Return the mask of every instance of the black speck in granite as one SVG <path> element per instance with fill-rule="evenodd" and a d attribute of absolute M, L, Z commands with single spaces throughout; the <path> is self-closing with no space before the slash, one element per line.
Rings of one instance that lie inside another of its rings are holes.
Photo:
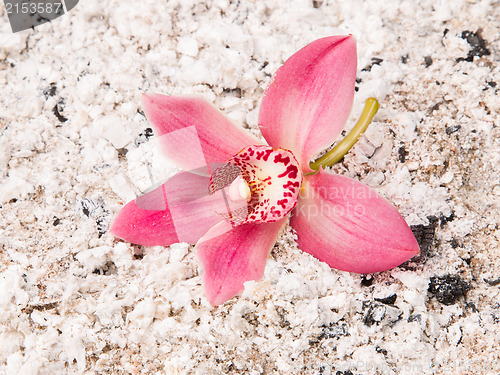
<path fill-rule="evenodd" d="M 318 8 L 322 5 L 323 1 L 324 0 L 313 0 L 312 3 L 313 7 L 317 9 Z"/>
<path fill-rule="evenodd" d="M 281 328 L 290 328 L 290 323 L 287 319 L 286 314 L 287 316 L 286 311 L 284 308 L 280 307 L 276 307 L 276 311 L 279 317 L 279 319 L 278 324 L 279 324 Z"/>
<path fill-rule="evenodd" d="M 63 111 L 62 108 L 62 103 L 57 103 L 53 108 L 53 112 L 57 119 L 62 123 L 63 123 L 69 120 L 68 119 L 60 113 Z"/>
<path fill-rule="evenodd" d="M 418 321 L 416 322 L 421 322 L 421 315 L 419 314 L 412 314 L 408 317 L 407 322 L 411 323 L 410 322 Z"/>
<path fill-rule="evenodd" d="M 133 258 L 136 260 L 140 260 L 144 258 L 145 254 L 145 250 L 144 246 L 133 244 L 131 245 L 133 250 L 132 252 L 133 254 Z"/>
<path fill-rule="evenodd" d="M 360 83 L 362 82 L 362 79 L 360 78 L 356 78 L 355 80 L 356 84 L 361 84 Z M 359 86 L 357 85 L 355 86 L 355 90 L 356 92 L 359 91 Z"/>
<path fill-rule="evenodd" d="M 55 217 L 54 216 L 53 226 L 56 226 L 60 224 L 61 220 L 59 218 Z"/>
<path fill-rule="evenodd" d="M 84 215 L 90 218 L 92 206 L 93 207 L 95 207 L 95 205 L 93 201 L 85 199 L 81 202 L 82 206 L 82 210 Z"/>
<path fill-rule="evenodd" d="M 444 276 L 435 276 L 431 277 L 428 289 L 429 293 L 437 299 L 437 301 L 445 305 L 450 305 L 456 303 L 461 297 L 465 297 L 467 292 L 470 288 L 469 284 L 461 279 L 458 275 L 446 275 Z"/>
<path fill-rule="evenodd" d="M 57 90 L 57 86 L 56 83 L 50 83 L 50 85 L 44 89 L 43 88 L 43 93 L 48 100 L 48 97 L 51 97 L 55 95 Z"/>
<path fill-rule="evenodd" d="M 393 306 L 387 305 L 381 303 L 376 301 L 372 301 L 367 304 L 364 304 L 364 309 L 368 308 L 364 315 L 363 320 L 364 324 L 368 326 L 372 326 L 374 324 L 387 324 L 391 325 L 400 319 L 402 312 L 397 308 Z"/>
<path fill-rule="evenodd" d="M 102 217 L 98 217 L 97 219 L 96 217 L 96 222 L 98 233 L 98 238 L 101 238 L 107 231 L 107 221 Z"/>
<path fill-rule="evenodd" d="M 444 102 L 439 102 L 433 105 L 433 106 L 429 108 L 429 114 L 432 114 L 433 111 L 438 111 L 440 107 L 443 103 Z"/>
<path fill-rule="evenodd" d="M 424 57 L 425 67 L 427 68 L 431 66 L 433 62 L 433 60 L 430 56 L 426 56 Z"/>
<path fill-rule="evenodd" d="M 87 198 L 81 201 L 82 209 L 83 214 L 89 218 L 93 218 L 95 220 L 98 232 L 98 237 L 101 238 L 107 231 L 108 222 L 107 218 L 110 213 L 104 208 L 104 203 L 100 198 L 97 201 Z"/>
<path fill-rule="evenodd" d="M 377 345 L 375 349 L 377 353 L 382 353 L 385 357 L 388 353 L 387 350 L 384 349 L 378 346 Z"/>
<path fill-rule="evenodd" d="M 411 229 L 419 245 L 420 249 L 420 253 L 401 265 L 402 268 L 407 269 L 414 269 L 414 264 L 421 264 L 425 262 L 429 254 L 429 251 L 434 241 L 435 235 L 435 230 L 439 223 L 439 219 L 434 216 L 428 217 L 429 223 L 428 225 L 421 225 L 423 224 L 409 226 Z"/>
<path fill-rule="evenodd" d="M 480 57 L 490 55 L 491 53 L 487 46 L 486 40 L 482 38 L 480 30 L 473 32 L 468 30 L 464 30 L 461 35 L 462 39 L 465 39 L 472 48 L 468 53 L 467 57 L 462 57 L 457 59 L 457 62 L 464 61 L 473 62 L 474 57 Z"/>
<path fill-rule="evenodd" d="M 361 285 L 367 287 L 372 285 L 374 280 L 373 276 L 369 274 L 367 275 L 363 275 L 361 279 Z"/>
<path fill-rule="evenodd" d="M 224 87 L 223 92 L 229 94 L 238 98 L 241 98 L 242 96 L 242 92 L 241 88 L 237 88 L 239 87 L 235 88 L 225 88 Z"/>
<path fill-rule="evenodd" d="M 120 158 L 121 158 L 125 157 L 128 152 L 128 149 L 125 147 L 117 149 L 119 159 Z"/>
<path fill-rule="evenodd" d="M 455 211 L 452 210 L 450 214 L 448 216 L 444 216 L 442 213 L 439 218 L 441 228 L 446 224 L 454 220 L 455 218 Z"/>
<path fill-rule="evenodd" d="M 100 267 L 96 268 L 91 272 L 94 274 L 106 276 L 112 275 L 117 273 L 117 268 L 114 262 L 110 261 L 109 261 Z"/>
<path fill-rule="evenodd" d="M 136 146 L 138 146 L 143 143 L 147 142 L 154 134 L 153 129 L 148 127 L 142 132 L 141 132 L 135 140 L 134 142 Z"/>
<path fill-rule="evenodd" d="M 407 64 L 409 59 L 409 55 L 407 54 L 402 56 L 401 57 L 401 61 L 403 64 Z"/>
<path fill-rule="evenodd" d="M 484 281 L 488 284 L 492 286 L 495 286 L 500 285 L 500 277 L 499 277 L 495 279 L 486 279 L 485 277 Z"/>
<path fill-rule="evenodd" d="M 383 61 L 383 59 L 377 57 L 373 57 L 371 60 L 371 63 L 366 67 L 362 69 L 362 71 L 366 71 L 370 72 L 374 65 L 380 65 Z"/>
<path fill-rule="evenodd" d="M 461 127 L 461 125 L 453 125 L 455 126 L 446 127 L 445 131 L 447 135 L 450 135 L 458 131 Z"/>
<path fill-rule="evenodd" d="M 401 163 L 404 163 L 406 159 L 406 152 L 405 147 L 403 144 L 398 150 L 398 158 Z"/>
<path fill-rule="evenodd" d="M 456 238 L 452 238 L 451 243 L 450 243 L 453 249 L 455 249 L 459 247 L 460 247 L 460 243 L 459 242 Z"/>
<path fill-rule="evenodd" d="M 498 324 L 500 321 L 500 314 L 499 316 L 498 312 L 495 312 L 491 314 L 492 319 L 493 323 Z"/>
<path fill-rule="evenodd" d="M 395 294 L 393 294 L 386 297 L 380 298 L 373 298 L 377 301 L 387 305 L 394 305 L 395 302 L 397 298 L 397 295 Z"/>
<path fill-rule="evenodd" d="M 469 302 L 468 304 L 467 302 L 465 306 L 466 310 L 469 310 L 473 312 L 479 312 L 479 311 L 476 306 L 473 302 Z"/>
<path fill-rule="evenodd" d="M 318 337 L 318 340 L 327 339 L 338 338 L 342 336 L 348 336 L 349 334 L 349 327 L 347 323 L 343 322 L 333 323 L 333 322 L 328 325 L 321 325 L 322 331 Z"/>
<path fill-rule="evenodd" d="M 488 82 L 487 80 L 486 84 L 487 84 L 483 89 L 482 91 L 486 91 L 490 89 L 491 88 L 493 88 L 493 90 L 496 86 L 496 82 L 492 81 Z M 487 108 L 488 107 L 484 108 L 487 109 L 487 114 L 491 113 L 490 112 Z M 497 91 L 496 89 L 495 92 Z"/>
<path fill-rule="evenodd" d="M 49 303 L 41 304 L 29 305 L 21 310 L 23 313 L 30 314 L 34 311 L 45 311 L 55 309 L 58 307 L 59 302 L 51 302 Z"/>
<path fill-rule="evenodd" d="M 462 256 L 461 257 L 468 266 L 470 266 L 472 261 L 472 257 L 470 256 L 471 255 L 467 253 Z"/>
<path fill-rule="evenodd" d="M 250 325 L 257 326 L 260 324 L 256 313 L 252 311 L 251 311 L 242 315 L 242 316 Z"/>

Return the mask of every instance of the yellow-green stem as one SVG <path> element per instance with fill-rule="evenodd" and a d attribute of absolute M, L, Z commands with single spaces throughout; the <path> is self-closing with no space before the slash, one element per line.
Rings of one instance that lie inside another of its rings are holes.
<path fill-rule="evenodd" d="M 315 161 L 310 164 L 310 169 L 317 170 L 322 166 L 323 168 L 331 166 L 340 161 L 345 155 L 354 145 L 358 141 L 360 136 L 365 132 L 379 108 L 379 102 L 374 98 L 368 98 L 363 109 L 361 116 L 350 133 L 331 150 Z"/>

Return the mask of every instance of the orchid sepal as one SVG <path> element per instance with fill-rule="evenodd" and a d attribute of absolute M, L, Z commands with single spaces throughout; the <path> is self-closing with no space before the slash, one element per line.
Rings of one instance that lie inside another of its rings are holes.
<path fill-rule="evenodd" d="M 321 169 L 318 173 L 307 177 L 304 183 L 302 192 L 297 205 L 292 214 L 290 223 L 297 233 L 297 242 L 300 249 L 327 263 L 333 268 L 345 271 L 361 273 L 369 273 L 387 270 L 397 266 L 419 253 L 419 246 L 411 230 L 394 206 L 372 189 L 359 182 L 343 176 L 331 174 Z"/>
<path fill-rule="evenodd" d="M 262 100 L 259 116 L 259 126 L 264 137 L 270 146 L 290 149 L 299 162 L 304 173 L 311 172 L 309 161 L 317 154 L 332 144 L 343 128 L 349 115 L 353 101 L 357 63 L 355 39 L 351 36 L 336 36 L 316 40 L 292 55 L 276 73 L 268 87 Z"/>
<path fill-rule="evenodd" d="M 243 290 L 245 281 L 258 280 L 262 278 L 267 257 L 274 244 L 281 229 L 287 221 L 288 216 L 278 221 L 258 224 L 245 224 L 234 227 L 228 222 L 221 222 L 208 231 L 198 242 L 194 248 L 201 263 L 203 279 L 207 298 L 212 305 L 219 305 L 232 298 Z"/>
<path fill-rule="evenodd" d="M 224 163 L 232 156 L 248 145 L 255 145 L 264 144 L 259 139 L 237 126 L 210 103 L 201 97 L 193 96 L 172 96 L 157 94 L 143 94 L 142 99 L 143 108 L 147 118 L 154 128 L 163 152 L 168 159 L 174 161 L 176 165 L 184 170 L 193 170 L 204 167 L 213 163 Z"/>

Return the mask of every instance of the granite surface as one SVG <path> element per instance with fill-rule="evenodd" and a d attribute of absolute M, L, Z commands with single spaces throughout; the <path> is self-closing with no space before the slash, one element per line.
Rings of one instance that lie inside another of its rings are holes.
<path fill-rule="evenodd" d="M 500 2 L 494 0 L 374 1 L 351 0 L 235 1 L 152 1 L 84 0 L 64 16 L 34 29 L 12 34 L 3 5 L 0 12 L 0 374 L 375 374 L 498 374 L 500 370 L 500 232 L 498 227 L 500 190 L 499 91 Z M 369 96 L 378 98 L 382 106 L 368 132 L 333 171 L 357 179 L 378 191 L 398 208 L 420 240 L 421 257 L 393 270 L 366 276 L 333 270 L 297 248 L 291 228 L 283 231 L 270 255 L 262 281 L 247 283 L 242 295 L 214 309 L 206 300 L 193 247 L 187 244 L 146 248 L 119 241 L 107 232 L 110 224 L 124 203 L 175 173 L 175 168 L 161 154 L 139 103 L 142 92 L 203 95 L 238 124 L 257 135 L 258 104 L 273 72 L 295 51 L 321 36 L 352 33 L 358 41 L 358 68 L 357 91 L 349 129 Z"/>

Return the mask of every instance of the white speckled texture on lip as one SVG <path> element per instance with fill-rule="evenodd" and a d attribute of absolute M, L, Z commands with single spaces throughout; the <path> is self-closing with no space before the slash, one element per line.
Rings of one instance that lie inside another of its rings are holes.
<path fill-rule="evenodd" d="M 500 266 L 498 212 L 500 170 L 499 37 L 500 5 L 495 1 L 364 1 L 360 0 L 276 1 L 149 1 L 85 0 L 65 16 L 31 30 L 12 35 L 4 6 L 0 13 L 0 374 L 96 373 L 101 374 L 222 374 L 338 374 L 499 374 L 498 351 L 500 332 Z M 352 33 L 358 40 L 359 69 L 353 118 L 359 115 L 365 98 L 376 95 L 382 107 L 366 135 L 334 170 L 373 187 L 395 204 L 429 250 L 425 262 L 368 277 L 336 271 L 298 250 L 289 228 L 279 239 L 269 258 L 263 281 L 248 283 L 242 296 L 214 309 L 205 299 L 196 258 L 187 244 L 145 249 L 115 240 L 106 230 L 124 202 L 173 174 L 173 166 L 162 157 L 140 108 L 140 95 L 146 91 L 174 94 L 202 94 L 238 123 L 257 135 L 258 103 L 272 73 L 296 50 L 321 36 Z"/>

